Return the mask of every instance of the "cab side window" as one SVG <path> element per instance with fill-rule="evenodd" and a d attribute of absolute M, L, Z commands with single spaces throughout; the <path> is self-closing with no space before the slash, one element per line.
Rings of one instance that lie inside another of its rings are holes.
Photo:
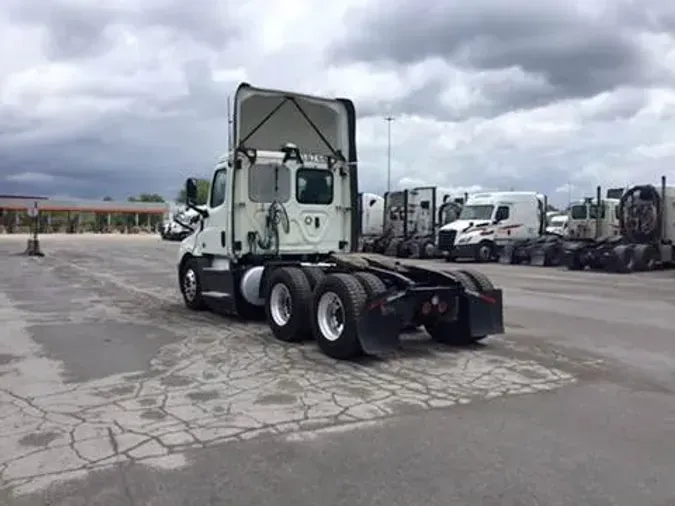
<path fill-rule="evenodd" d="M 211 187 L 210 206 L 212 208 L 222 205 L 226 201 L 227 178 L 227 169 L 219 169 L 214 175 Z"/>
<path fill-rule="evenodd" d="M 499 222 L 504 221 L 508 219 L 510 215 L 509 208 L 508 206 L 499 206 L 496 212 L 495 217 L 495 221 Z"/>

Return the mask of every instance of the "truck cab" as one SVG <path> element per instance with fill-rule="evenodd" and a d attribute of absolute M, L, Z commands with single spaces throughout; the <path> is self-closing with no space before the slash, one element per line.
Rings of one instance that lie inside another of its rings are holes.
<path fill-rule="evenodd" d="M 293 92 L 256 88 L 244 82 L 235 92 L 231 150 L 217 161 L 211 182 L 207 205 L 203 208 L 196 205 L 197 187 L 195 179 L 186 180 L 187 205 L 202 217 L 194 233 L 181 242 L 177 262 L 179 287 L 187 308 L 197 310 L 206 309 L 247 319 L 264 317 L 274 337 L 283 342 L 296 342 L 313 338 L 325 354 L 336 359 L 349 359 L 363 354 L 376 355 L 390 353 L 398 347 L 400 330 L 411 324 L 425 325 L 432 338 L 446 343 L 471 343 L 503 330 L 502 294 L 481 273 L 454 274 L 423 267 L 403 271 L 400 266 L 356 254 L 361 226 L 355 137 L 356 115 L 351 100 L 311 96 Z"/>
<path fill-rule="evenodd" d="M 234 149 L 218 161 L 211 181 L 209 199 L 200 230 L 184 248 L 194 254 L 209 255 L 213 258 L 254 264 L 261 258 L 275 255 L 282 250 L 287 255 L 307 256 L 349 251 L 357 230 L 353 225 L 352 210 L 357 207 L 356 196 L 352 197 L 352 190 L 355 185 L 344 153 L 349 153 L 351 140 L 343 133 L 349 131 L 348 106 L 338 101 L 327 101 L 299 96 L 289 98 L 276 96 L 271 92 L 241 85 L 235 96 Z M 320 123 L 320 137 L 300 114 L 299 103 Z M 276 107 L 276 113 L 266 120 L 265 114 Z M 294 129 L 282 128 L 284 124 L 294 126 Z"/>
<path fill-rule="evenodd" d="M 567 229 L 569 218 L 568 214 L 556 214 L 549 217 L 547 222 L 546 233 L 556 235 L 563 237 L 567 234 Z"/>
<path fill-rule="evenodd" d="M 470 258 L 480 262 L 486 262 L 496 259 L 500 249 L 510 242 L 537 237 L 542 231 L 544 223 L 544 197 L 534 192 L 495 192 L 469 195 L 457 220 L 442 227 L 438 235 L 438 247 L 448 260 L 459 258 Z"/>
<path fill-rule="evenodd" d="M 568 211 L 568 218 L 565 237 L 572 239 L 596 239 L 601 237 L 614 236 L 619 235 L 620 231 L 619 214 L 619 199 L 609 198 L 602 200 L 600 207 L 591 197 L 584 200 L 572 203 Z"/>

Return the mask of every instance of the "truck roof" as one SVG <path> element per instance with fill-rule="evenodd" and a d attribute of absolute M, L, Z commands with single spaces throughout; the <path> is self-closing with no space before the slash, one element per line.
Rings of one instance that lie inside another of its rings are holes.
<path fill-rule="evenodd" d="M 234 94 L 232 129 L 233 145 L 260 150 L 279 149 L 288 142 L 293 143 L 304 153 L 319 155 L 336 156 L 338 151 L 350 162 L 356 162 L 355 141 L 355 111 L 352 101 L 347 99 L 323 97 L 279 90 L 255 87 L 247 83 L 241 83 Z"/>
<path fill-rule="evenodd" d="M 492 192 L 478 193 L 469 195 L 468 200 L 469 204 L 473 200 L 502 200 L 525 201 L 532 199 L 533 197 L 538 199 L 542 197 L 536 192 L 533 191 L 529 192 Z"/>

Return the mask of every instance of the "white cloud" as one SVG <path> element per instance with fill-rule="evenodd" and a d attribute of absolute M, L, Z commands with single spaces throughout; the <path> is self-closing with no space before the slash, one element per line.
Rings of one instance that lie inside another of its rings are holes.
<path fill-rule="evenodd" d="M 23 172 L 25 173 L 11 174 L 5 177 L 5 181 L 9 182 L 18 183 L 32 184 L 41 183 L 49 183 L 53 182 L 55 178 L 50 174 L 30 172 Z"/>
<path fill-rule="evenodd" d="M 387 58 L 358 57 L 338 58 L 333 48 L 347 39 L 359 40 L 358 12 L 376 1 L 327 3 L 316 0 L 252 0 L 238 5 L 219 0 L 205 0 L 201 12 L 177 0 L 126 0 L 110 5 L 89 0 L 8 0 L 8 8 L 0 12 L 0 116 L 0 177 L 12 192 L 66 192 L 84 197 L 110 193 L 120 197 L 141 191 L 159 191 L 172 198 L 187 174 L 206 175 L 212 162 L 226 147 L 226 98 L 240 80 L 259 85 L 352 97 L 363 116 L 357 125 L 362 189 L 380 192 L 385 191 L 387 162 L 386 113 L 397 116 L 392 125 L 392 184 L 435 184 L 454 189 L 537 189 L 565 203 L 568 195 L 559 189 L 570 183 L 578 195 L 593 194 L 596 184 L 616 186 L 640 182 L 656 182 L 662 173 L 675 182 L 675 90 L 669 77 L 675 67 L 675 43 L 669 26 L 657 16 L 660 4 L 650 2 L 627 22 L 622 12 L 638 4 L 592 2 L 576 12 L 603 33 L 596 24 L 606 23 L 642 52 L 640 79 L 623 79 L 602 68 L 602 59 L 593 61 L 593 67 L 584 66 L 584 56 L 591 60 L 592 46 L 553 60 L 567 72 L 548 73 L 538 55 L 524 50 L 523 41 L 537 41 L 542 50 L 553 50 L 544 33 L 522 34 L 515 49 L 506 50 L 510 40 L 502 24 L 504 66 L 486 58 L 485 46 L 464 46 L 458 53 L 428 55 L 403 64 Z M 495 23 L 490 0 L 480 0 L 467 15 L 477 18 L 470 28 L 462 27 L 464 41 L 473 40 L 472 32 Z M 418 38 L 436 31 L 443 19 L 427 19 L 415 28 Z M 560 19 L 575 5 L 554 1 Z M 389 40 L 411 35 L 402 28 L 388 34 Z M 519 2 L 513 6 L 512 23 L 518 25 Z M 475 66 L 466 62 L 478 55 L 482 58 Z M 391 18 L 403 7 L 392 5 Z M 556 16 L 543 20 L 551 26 Z M 67 35 L 58 26 L 70 27 Z"/>

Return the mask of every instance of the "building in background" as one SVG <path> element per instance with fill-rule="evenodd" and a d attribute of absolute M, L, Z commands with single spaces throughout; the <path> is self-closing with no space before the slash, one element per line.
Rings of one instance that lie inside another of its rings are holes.
<path fill-rule="evenodd" d="M 16 195 L 0 195 L 0 232 L 4 233 L 27 232 L 31 223 L 29 209 L 37 206 L 39 213 L 39 224 L 41 233 L 58 232 L 67 233 L 90 232 L 113 232 L 130 233 L 144 231 L 154 231 L 168 214 L 171 204 L 163 202 L 117 201 L 107 199 L 102 201 L 73 199 L 57 199 L 38 196 Z"/>

